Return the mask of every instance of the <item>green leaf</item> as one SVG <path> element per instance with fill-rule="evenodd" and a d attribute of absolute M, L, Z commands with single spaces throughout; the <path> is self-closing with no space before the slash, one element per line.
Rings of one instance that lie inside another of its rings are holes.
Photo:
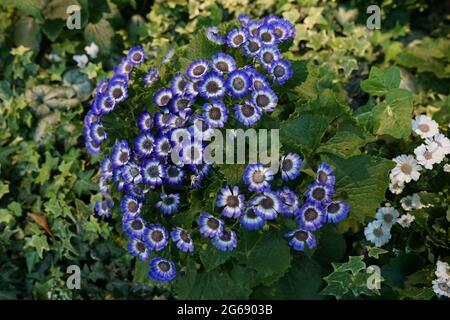
<path fill-rule="evenodd" d="M 133 276 L 133 283 L 143 283 L 147 282 L 149 278 L 148 274 L 149 266 L 149 262 L 147 261 L 143 261 L 136 259 L 136 261 Z"/>
<path fill-rule="evenodd" d="M 393 167 L 393 162 L 385 159 L 364 155 L 349 158 L 345 159 L 330 155 L 322 155 L 322 160 L 330 164 L 335 168 L 336 182 L 336 197 L 346 201 L 350 206 L 350 217 L 364 224 L 365 217 L 373 217 L 380 204 L 384 199 L 385 193 L 389 183 L 388 174 Z"/>
<path fill-rule="evenodd" d="M 43 252 L 46 251 L 51 250 L 47 241 L 47 237 L 44 235 L 34 235 L 30 238 L 26 238 L 26 247 L 31 247 L 35 248 L 38 255 L 41 260 L 43 257 Z"/>
<path fill-rule="evenodd" d="M 390 252 L 386 250 L 381 248 L 375 247 L 370 247 L 368 251 L 368 255 L 369 257 L 373 257 L 377 259 L 379 258 L 379 255 L 384 254 Z"/>
<path fill-rule="evenodd" d="M 199 253 L 200 259 L 206 271 L 208 272 L 213 270 L 224 263 L 229 260 L 232 254 L 230 251 L 224 252 L 216 249 L 212 247 L 209 247 L 205 250 L 200 250 Z"/>
<path fill-rule="evenodd" d="M 41 11 L 45 3 L 45 1 L 41 0 L 14 0 L 14 6 L 21 12 L 26 15 L 29 15 L 36 18 L 41 21 L 43 20 L 41 13 Z"/>
<path fill-rule="evenodd" d="M 9 182 L 7 181 L 0 181 L 0 200 L 5 194 L 9 193 Z"/>
<path fill-rule="evenodd" d="M 45 35 L 53 42 L 57 39 L 63 29 L 65 25 L 65 20 L 59 19 L 57 20 L 45 20 L 44 24 L 42 26 L 42 30 Z"/>
<path fill-rule="evenodd" d="M 412 94 L 408 91 L 401 89 L 392 89 L 386 93 L 386 99 L 382 102 L 377 104 L 373 110 L 373 133 L 379 135 L 387 134 L 395 138 L 407 140 L 411 132 L 411 117 L 413 109 L 413 103 Z"/>
<path fill-rule="evenodd" d="M 182 69 L 184 72 L 193 60 L 200 59 L 210 59 L 212 55 L 213 55 L 220 51 L 220 47 L 207 39 L 203 30 L 202 30 L 192 38 L 180 59 Z"/>
<path fill-rule="evenodd" d="M 412 274 L 420 269 L 424 262 L 423 258 L 413 253 L 409 254 L 404 253 L 400 253 L 398 256 L 390 260 L 388 264 L 384 265 L 381 269 L 381 272 L 387 283 L 391 286 L 396 288 L 400 288 L 402 287 L 407 276 Z"/>
<path fill-rule="evenodd" d="M 22 16 L 16 23 L 14 26 L 14 34 L 13 36 L 14 42 L 17 47 L 22 46 L 26 47 L 31 49 L 35 55 L 39 52 L 41 40 L 40 28 L 33 18 L 25 16 Z"/>
<path fill-rule="evenodd" d="M 220 171 L 224 176 L 224 178 L 226 182 L 226 184 L 233 186 L 242 183 L 243 172 L 244 172 L 246 166 L 244 165 L 235 164 L 229 165 L 225 164 L 220 166 Z"/>
<path fill-rule="evenodd" d="M 373 67 L 370 71 L 369 78 L 366 80 L 361 81 L 361 88 L 365 91 L 371 95 L 376 96 L 382 96 L 386 94 L 390 89 L 398 88 L 400 83 L 400 69 L 394 67 L 384 70 L 377 67 Z"/>
<path fill-rule="evenodd" d="M 74 186 L 74 190 L 77 194 L 79 196 L 83 194 L 88 194 L 92 191 L 96 191 L 98 190 L 98 186 L 91 179 L 92 173 L 93 175 L 94 170 L 92 169 L 93 170 L 81 171 L 78 174 L 78 178 Z"/>
<path fill-rule="evenodd" d="M 84 37 L 87 44 L 93 42 L 98 45 L 100 54 L 106 55 L 109 54 L 114 36 L 114 31 L 109 22 L 105 19 L 101 19 L 96 23 L 88 23 L 85 28 L 84 33 Z"/>
<path fill-rule="evenodd" d="M 305 114 L 296 119 L 290 119 L 281 123 L 280 126 L 280 139 L 283 146 L 289 147 L 293 147 L 297 146 L 303 149 L 314 150 L 320 145 L 320 141 L 326 130 L 329 124 L 330 119 L 326 116 L 311 114 Z"/>
<path fill-rule="evenodd" d="M 363 260 L 364 256 L 350 256 L 348 262 L 343 263 L 339 264 L 333 264 L 334 268 L 336 272 L 342 272 L 349 271 L 354 275 L 358 274 L 360 271 L 365 270 L 366 266 Z"/>
<path fill-rule="evenodd" d="M 60 160 L 56 157 L 52 157 L 49 151 L 46 151 L 45 156 L 46 159 L 44 164 L 40 167 L 39 175 L 36 177 L 35 182 L 42 185 L 43 184 L 47 182 L 49 182 L 50 175 L 52 170 L 57 168 L 59 161 Z"/>
<path fill-rule="evenodd" d="M 72 5 L 79 5 L 79 2 L 76 0 L 50 0 L 48 2 L 43 9 L 43 14 L 46 20 L 48 20 L 61 19 L 66 20 L 68 15 L 67 12 L 67 8 Z"/>

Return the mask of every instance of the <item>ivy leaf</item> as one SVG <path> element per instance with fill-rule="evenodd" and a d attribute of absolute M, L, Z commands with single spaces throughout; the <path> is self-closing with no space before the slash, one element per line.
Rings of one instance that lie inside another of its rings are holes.
<path fill-rule="evenodd" d="M 411 132 L 411 116 L 413 109 L 413 101 L 412 94 L 408 91 L 401 89 L 392 89 L 386 93 L 386 99 L 382 102 L 377 104 L 373 110 L 373 132 L 378 135 L 387 134 L 395 138 L 407 140 Z"/>
<path fill-rule="evenodd" d="M 203 250 L 203 249 L 199 251 L 199 256 L 202 263 L 206 271 L 208 272 L 213 270 L 224 263 L 229 260 L 232 255 L 232 252 L 226 251 L 228 252 L 224 252 L 210 247 L 205 250 Z"/>
<path fill-rule="evenodd" d="M 0 181 L 0 200 L 5 194 L 9 193 L 9 182 L 7 181 Z"/>
<path fill-rule="evenodd" d="M 42 185 L 43 184 L 49 181 L 50 176 L 52 170 L 57 168 L 59 161 L 60 160 L 56 157 L 52 157 L 52 156 L 49 151 L 46 151 L 45 156 L 46 159 L 44 164 L 40 167 L 39 175 L 36 177 L 35 182 Z"/>
<path fill-rule="evenodd" d="M 400 84 L 400 69 L 394 67 L 384 70 L 377 67 L 373 67 L 370 71 L 369 78 L 365 80 L 361 81 L 361 88 L 366 92 L 373 96 L 382 96 L 386 94 L 390 89 L 398 88 Z"/>
<path fill-rule="evenodd" d="M 333 263 L 333 266 L 336 272 L 342 272 L 349 271 L 354 275 L 358 274 L 360 271 L 365 270 L 366 266 L 363 260 L 364 256 L 350 256 L 348 262 L 343 263 L 339 264 Z"/>
<path fill-rule="evenodd" d="M 75 181 L 74 189 L 78 196 L 79 196 L 86 193 L 87 194 L 91 191 L 96 191 L 98 190 L 98 186 L 91 179 L 92 173 L 93 175 L 94 170 L 92 169 L 93 170 L 84 171 L 80 171 L 78 174 L 78 178 L 76 182 Z"/>
<path fill-rule="evenodd" d="M 383 254 L 388 253 L 388 251 L 384 249 L 376 247 L 370 247 L 368 251 L 368 255 L 369 257 L 373 257 L 377 259 L 379 258 L 379 255 Z"/>
<path fill-rule="evenodd" d="M 51 250 L 47 241 L 47 237 L 43 234 L 41 235 L 34 235 L 30 238 L 26 238 L 26 247 L 31 247 L 35 248 L 38 255 L 41 260 L 43 257 L 43 252 L 46 251 Z"/>
<path fill-rule="evenodd" d="M 350 217 L 364 224 L 365 217 L 372 217 L 374 213 L 384 199 L 385 193 L 389 183 L 388 174 L 393 166 L 393 162 L 389 160 L 365 155 L 356 156 L 346 159 L 331 155 L 322 155 L 322 160 L 330 164 L 335 168 L 336 182 L 336 197 L 346 201 L 350 206 Z"/>

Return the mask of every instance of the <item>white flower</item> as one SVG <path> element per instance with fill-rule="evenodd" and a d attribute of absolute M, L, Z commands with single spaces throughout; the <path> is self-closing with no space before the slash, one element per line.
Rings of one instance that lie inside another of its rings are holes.
<path fill-rule="evenodd" d="M 399 183 L 396 179 L 392 179 L 392 177 L 389 186 L 389 190 L 394 194 L 401 194 L 403 191 L 405 186 L 404 183 Z"/>
<path fill-rule="evenodd" d="M 411 224 L 411 223 L 415 221 L 415 216 L 412 215 L 408 213 L 401 216 L 401 217 L 397 219 L 397 223 L 398 223 L 404 228 L 409 228 Z"/>
<path fill-rule="evenodd" d="M 448 263 L 444 262 L 438 261 L 436 267 L 435 275 L 439 278 L 442 279 L 449 281 L 450 279 L 450 267 Z"/>
<path fill-rule="evenodd" d="M 431 138 L 427 138 L 426 141 L 427 144 L 434 142 L 437 143 L 440 149 L 440 152 L 443 153 L 444 156 L 450 154 L 450 139 L 448 138 L 444 135 L 440 133 L 437 134 Z"/>
<path fill-rule="evenodd" d="M 416 133 L 422 138 L 428 138 L 433 136 L 439 133 L 438 124 L 437 122 L 433 120 L 429 117 L 425 115 L 421 115 L 412 120 L 412 130 Z"/>
<path fill-rule="evenodd" d="M 77 66 L 80 68 L 84 68 L 88 62 L 88 57 L 84 54 L 82 55 L 75 55 L 73 56 L 73 60 L 77 62 Z"/>
<path fill-rule="evenodd" d="M 49 61 L 58 63 L 62 61 L 61 57 L 57 54 L 54 53 L 50 54 L 48 56 Z"/>
<path fill-rule="evenodd" d="M 398 183 L 402 184 L 411 182 L 411 180 L 417 181 L 419 179 L 420 175 L 421 166 L 417 162 L 415 158 L 411 155 L 400 155 L 392 160 L 397 163 L 397 166 L 391 170 L 390 176 L 391 180 L 395 179 Z"/>
<path fill-rule="evenodd" d="M 92 41 L 90 45 L 85 47 L 84 49 L 87 54 L 93 59 L 97 58 L 98 53 L 99 51 L 99 47 L 93 42 Z"/>
<path fill-rule="evenodd" d="M 415 194 L 408 196 L 405 197 L 400 200 L 402 207 L 405 211 L 408 211 L 415 210 L 423 208 L 423 204 L 421 203 L 421 199 L 419 195 L 416 192 Z"/>
<path fill-rule="evenodd" d="M 437 143 L 433 141 L 428 144 L 423 144 L 418 147 L 414 150 L 418 163 L 426 168 L 426 169 L 431 170 L 434 164 L 442 162 L 445 156 L 441 150 L 441 149 Z"/>
<path fill-rule="evenodd" d="M 390 228 L 396 221 L 399 216 L 399 212 L 394 208 L 389 206 L 385 206 L 378 209 L 376 215 L 376 219 L 382 222 L 384 226 L 385 226 Z"/>
<path fill-rule="evenodd" d="M 390 228 L 383 224 L 382 221 L 376 220 L 367 225 L 364 231 L 365 236 L 368 241 L 372 242 L 375 246 L 380 247 L 387 243 L 389 241 L 391 237 Z"/>
<path fill-rule="evenodd" d="M 450 283 L 444 279 L 437 279 L 432 281 L 432 287 L 434 292 L 439 296 L 445 296 L 450 298 Z"/>
<path fill-rule="evenodd" d="M 446 172 L 450 173 L 450 164 L 445 164 L 443 168 L 444 172 Z"/>

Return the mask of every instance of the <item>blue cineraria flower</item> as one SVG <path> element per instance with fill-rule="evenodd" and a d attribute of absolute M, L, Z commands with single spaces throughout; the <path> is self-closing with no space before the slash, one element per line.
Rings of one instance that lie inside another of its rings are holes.
<path fill-rule="evenodd" d="M 97 97 L 103 94 L 107 91 L 108 85 L 108 79 L 106 78 L 104 79 L 102 79 L 97 86 L 96 91 L 96 95 Z"/>
<path fill-rule="evenodd" d="M 299 209 L 296 215 L 298 221 L 305 230 L 312 231 L 318 229 L 322 226 L 326 219 L 325 214 L 323 208 L 320 203 L 315 202 L 311 201 L 308 201 Z"/>
<path fill-rule="evenodd" d="M 158 224 L 150 224 L 148 229 L 145 229 L 143 237 L 145 243 L 151 250 L 160 251 L 166 247 L 168 243 L 168 234 L 166 230 L 162 225 Z"/>
<path fill-rule="evenodd" d="M 192 80 L 197 80 L 201 79 L 206 75 L 209 70 L 210 65 L 208 61 L 199 59 L 192 62 L 186 71 L 186 75 Z"/>
<path fill-rule="evenodd" d="M 266 87 L 270 87 L 268 82 L 267 81 L 266 77 L 255 70 L 250 70 L 248 73 L 250 74 L 252 85 L 252 90 L 258 90 Z"/>
<path fill-rule="evenodd" d="M 191 165 L 191 169 L 197 174 L 203 177 L 207 176 L 210 172 L 212 168 L 212 166 L 211 164 L 207 164 L 204 163 L 196 165 Z"/>
<path fill-rule="evenodd" d="M 128 90 L 127 85 L 122 82 L 118 81 L 111 81 L 109 84 L 107 93 L 109 98 L 113 100 L 115 104 L 118 104 L 124 101 L 128 96 Z"/>
<path fill-rule="evenodd" d="M 114 82 L 121 83 L 127 87 L 128 87 L 128 83 L 129 79 L 128 75 L 122 74 L 114 74 L 109 83 L 111 83 L 110 84 Z"/>
<path fill-rule="evenodd" d="M 259 192 L 270 189 L 270 185 L 269 182 L 273 180 L 273 171 L 269 168 L 265 168 L 260 162 L 255 164 L 249 164 L 246 168 L 244 172 L 244 176 L 243 177 L 244 181 L 248 186 L 249 191 L 255 191 Z"/>
<path fill-rule="evenodd" d="M 159 69 L 158 67 L 154 67 L 150 69 L 144 78 L 144 83 L 147 85 L 151 85 L 157 81 L 158 81 L 159 77 Z"/>
<path fill-rule="evenodd" d="M 189 142 L 182 146 L 181 153 L 181 162 L 184 164 L 200 164 L 202 163 L 204 158 L 203 154 L 204 152 L 202 144 L 198 142 Z"/>
<path fill-rule="evenodd" d="M 213 128 L 218 127 L 223 127 L 226 122 L 228 118 L 228 110 L 221 100 L 214 100 L 210 103 L 205 103 L 203 106 L 203 115 L 202 113 L 203 118 L 208 125 Z"/>
<path fill-rule="evenodd" d="M 172 150 L 172 145 L 170 139 L 165 135 L 160 135 L 155 141 L 153 151 L 156 156 L 160 158 L 167 158 Z"/>
<path fill-rule="evenodd" d="M 258 37 L 250 36 L 247 41 L 242 46 L 243 51 L 246 56 L 252 58 L 257 57 L 262 46 L 262 44 Z"/>
<path fill-rule="evenodd" d="M 232 190 L 229 186 L 221 188 L 221 194 L 218 195 L 218 200 L 216 205 L 219 207 L 224 207 L 222 211 L 222 215 L 229 218 L 238 218 L 241 214 L 244 208 L 244 202 L 245 198 L 244 195 L 239 194 L 239 186 L 234 186 Z"/>
<path fill-rule="evenodd" d="M 284 235 L 287 237 L 291 237 L 289 244 L 294 250 L 299 251 L 303 251 L 307 248 L 313 249 L 312 248 L 316 247 L 316 239 L 315 235 L 311 232 L 307 230 L 300 228 L 298 228 Z"/>
<path fill-rule="evenodd" d="M 231 251 L 235 248 L 237 247 L 237 238 L 235 232 L 228 228 L 226 228 L 219 234 L 215 236 L 211 239 L 211 241 L 217 249 L 221 250 L 222 251 Z"/>
<path fill-rule="evenodd" d="M 153 125 L 153 119 L 151 113 L 147 111 L 145 111 L 141 113 L 137 120 L 137 125 L 140 131 L 146 133 L 150 131 L 152 129 Z"/>
<path fill-rule="evenodd" d="M 102 161 L 100 167 L 101 165 L 101 176 L 106 179 L 111 178 L 113 175 L 113 171 L 112 162 L 110 157 L 106 156 Z"/>
<path fill-rule="evenodd" d="M 281 55 L 276 47 L 270 46 L 263 46 L 260 50 L 258 54 L 258 61 L 266 68 L 270 68 L 271 64 L 275 61 L 279 59 L 280 59 Z"/>
<path fill-rule="evenodd" d="M 124 181 L 128 184 L 138 184 L 142 181 L 142 177 L 140 168 L 137 164 L 130 162 L 122 168 L 122 177 Z"/>
<path fill-rule="evenodd" d="M 247 29 L 250 35 L 252 36 L 259 37 L 258 31 L 259 27 L 263 24 L 263 21 L 257 20 L 252 20 L 247 23 Z"/>
<path fill-rule="evenodd" d="M 193 100 L 190 96 L 184 95 L 175 95 L 170 102 L 170 106 L 169 104 L 170 110 L 174 113 L 178 113 L 181 111 L 185 110 L 190 107 L 193 101 Z"/>
<path fill-rule="evenodd" d="M 215 27 L 207 27 L 209 28 L 205 28 L 205 36 L 212 42 L 216 44 L 221 45 L 225 44 L 226 40 L 226 38 L 219 33 L 219 28 Z"/>
<path fill-rule="evenodd" d="M 186 90 L 185 94 L 191 98 L 192 99 L 196 98 L 199 93 L 198 89 L 201 82 L 201 79 L 198 80 L 186 83 Z"/>
<path fill-rule="evenodd" d="M 279 84 L 283 84 L 290 78 L 291 78 L 293 73 L 291 64 L 288 60 L 284 59 L 277 59 L 279 60 L 272 61 L 269 71 L 270 76 Z"/>
<path fill-rule="evenodd" d="M 171 130 L 168 134 L 173 147 L 179 147 L 193 141 L 192 138 L 191 134 L 188 128 L 178 128 Z"/>
<path fill-rule="evenodd" d="M 281 203 L 279 198 L 276 193 L 267 191 L 262 194 L 258 195 L 250 201 L 250 205 L 253 206 L 256 214 L 261 217 L 265 220 L 271 220 L 276 219 L 277 215 L 281 212 Z"/>
<path fill-rule="evenodd" d="M 108 179 L 102 176 L 100 176 L 98 183 L 98 187 L 101 192 L 107 192 L 109 190 L 110 186 L 109 182 L 108 184 Z"/>
<path fill-rule="evenodd" d="M 252 207 L 247 207 L 244 211 L 244 212 L 240 217 L 240 223 L 243 229 L 248 230 L 255 230 L 262 229 L 265 224 L 265 220 L 260 216 L 256 214 L 254 208 Z"/>
<path fill-rule="evenodd" d="M 264 23 L 258 29 L 258 36 L 262 43 L 269 46 L 273 46 L 277 44 L 278 41 L 277 37 L 273 28 L 270 24 Z"/>
<path fill-rule="evenodd" d="M 271 23 L 271 25 L 276 36 L 279 42 L 281 42 L 287 40 L 291 38 L 294 38 L 295 34 L 295 28 L 288 20 L 282 19 L 277 19 L 277 20 Z"/>
<path fill-rule="evenodd" d="M 157 281 L 162 282 L 169 281 L 175 278 L 176 274 L 176 270 L 173 261 L 170 261 L 163 258 L 156 258 L 150 261 L 150 268 L 148 273 L 151 278 Z"/>
<path fill-rule="evenodd" d="M 214 99 L 223 97 L 226 93 L 225 82 L 221 75 L 216 72 L 209 72 L 203 79 L 199 85 L 198 90 L 201 96 L 206 99 Z"/>
<path fill-rule="evenodd" d="M 124 75 L 128 80 L 129 75 L 132 71 L 133 70 L 133 66 L 129 60 L 128 61 L 127 57 L 123 57 L 120 63 L 114 70 L 115 75 Z"/>
<path fill-rule="evenodd" d="M 142 203 L 136 198 L 130 195 L 125 195 L 121 201 L 120 203 L 120 207 L 125 216 L 126 220 L 127 219 L 137 218 L 140 214 L 142 206 Z"/>
<path fill-rule="evenodd" d="M 262 111 L 260 108 L 255 106 L 251 101 L 247 100 L 245 100 L 243 104 L 237 105 L 234 106 L 235 115 L 238 121 L 248 126 L 252 125 L 259 121 L 262 115 Z"/>
<path fill-rule="evenodd" d="M 213 237 L 217 235 L 221 234 L 224 228 L 224 222 L 220 219 L 219 219 L 208 213 L 204 212 L 202 212 L 198 220 L 199 230 L 200 234 L 201 234 L 206 237 Z"/>
<path fill-rule="evenodd" d="M 184 75 L 182 73 L 178 72 L 179 73 L 176 73 L 170 82 L 170 87 L 172 91 L 173 95 L 183 95 L 185 92 L 187 82 Z"/>
<path fill-rule="evenodd" d="M 127 59 L 133 66 L 137 66 L 141 64 L 144 61 L 145 57 L 145 53 L 144 49 L 140 46 L 136 46 L 132 48 L 131 48 L 128 53 L 127 55 Z"/>
<path fill-rule="evenodd" d="M 132 238 L 129 243 L 128 246 L 128 250 L 133 256 L 138 257 L 141 261 L 145 261 L 149 259 L 151 254 L 150 250 L 146 247 L 144 242 L 136 238 Z"/>
<path fill-rule="evenodd" d="M 291 190 L 286 186 L 284 186 L 283 189 L 276 191 L 276 193 L 278 196 L 281 202 L 281 209 L 280 213 L 281 213 L 286 217 L 290 217 L 294 215 L 298 209 L 299 205 L 299 200 L 297 195 Z"/>
<path fill-rule="evenodd" d="M 146 229 L 146 224 L 144 220 L 140 217 L 132 218 L 126 218 L 126 216 L 123 220 L 123 228 L 126 234 L 130 237 L 142 238 Z"/>
<path fill-rule="evenodd" d="M 170 194 L 161 193 L 160 198 L 161 196 L 161 200 L 156 203 L 155 207 L 160 209 L 159 210 L 165 215 L 170 215 L 178 211 L 180 203 L 180 196 L 178 193 Z"/>
<path fill-rule="evenodd" d="M 332 223 L 337 223 L 343 220 L 347 217 L 349 210 L 349 205 L 343 201 L 339 200 L 337 201 L 332 201 L 326 204 L 325 207 L 326 212 L 327 222 Z"/>
<path fill-rule="evenodd" d="M 108 200 L 104 199 L 105 200 L 97 201 L 95 204 L 95 210 L 98 216 L 103 217 L 110 217 L 111 213 L 110 214 L 111 204 Z"/>
<path fill-rule="evenodd" d="M 236 70 L 232 72 L 231 72 L 228 77 L 226 81 L 226 86 L 228 90 L 233 97 L 239 98 L 244 96 L 248 94 L 249 90 L 251 84 L 250 79 L 247 74 L 243 71 Z"/>
<path fill-rule="evenodd" d="M 96 115 L 92 109 L 88 111 L 84 119 L 84 123 L 86 128 L 89 129 L 90 126 L 94 123 L 99 121 L 100 117 L 97 114 Z"/>
<path fill-rule="evenodd" d="M 321 203 L 327 202 L 331 201 L 332 197 L 333 196 L 335 192 L 332 186 L 323 183 L 317 182 L 315 182 L 309 186 L 305 194 L 306 197 L 310 200 L 312 200 Z"/>
<path fill-rule="evenodd" d="M 168 129 L 169 129 L 172 124 L 174 119 L 174 115 L 167 110 L 163 112 L 156 112 L 154 118 L 156 127 L 161 130 L 164 131 Z"/>
<path fill-rule="evenodd" d="M 237 66 L 236 67 L 236 62 L 233 57 L 227 54 L 223 53 L 219 53 L 214 55 L 211 57 L 211 61 L 212 66 L 217 73 L 224 74 L 229 73 L 235 70 L 236 70 Z"/>
<path fill-rule="evenodd" d="M 113 167 L 120 167 L 126 165 L 130 160 L 131 156 L 131 152 L 127 142 L 124 140 L 120 140 L 114 145 L 111 158 Z"/>
<path fill-rule="evenodd" d="M 188 232 L 180 227 L 176 227 L 172 229 L 171 236 L 173 241 L 176 242 L 176 245 L 179 250 L 183 252 L 193 252 L 194 250 L 194 244 Z"/>
<path fill-rule="evenodd" d="M 169 62 L 172 58 L 175 52 L 175 51 L 174 47 L 170 47 L 163 58 L 161 62 L 163 64 L 165 64 Z"/>
<path fill-rule="evenodd" d="M 292 153 L 288 153 L 287 155 L 282 157 L 280 163 L 280 168 L 282 176 L 282 179 L 285 181 L 296 179 L 300 174 L 300 170 L 302 166 L 302 160 L 298 154 Z"/>
<path fill-rule="evenodd" d="M 90 128 L 90 136 L 92 140 L 98 144 L 100 144 L 108 138 L 108 136 L 103 125 L 100 121 L 93 123 Z"/>
<path fill-rule="evenodd" d="M 148 191 L 147 187 L 143 189 L 141 186 L 133 184 L 126 184 L 124 190 L 130 193 L 128 194 L 135 198 L 140 202 L 144 202 L 146 198 L 146 194 Z"/>
<path fill-rule="evenodd" d="M 238 15 L 237 19 L 240 25 L 244 27 L 248 26 L 247 25 L 250 21 L 250 19 L 248 15 L 242 13 Z"/>
<path fill-rule="evenodd" d="M 248 31 L 245 29 L 233 29 L 228 33 L 227 38 L 227 45 L 232 48 L 237 48 L 247 41 L 248 37 Z"/>
<path fill-rule="evenodd" d="M 114 110 L 115 106 L 115 101 L 109 96 L 105 94 L 100 94 L 102 95 L 97 96 L 96 101 L 96 108 L 99 112 L 101 115 L 107 114 Z"/>
<path fill-rule="evenodd" d="M 147 132 L 148 133 L 143 133 L 136 137 L 133 143 L 134 150 L 135 152 L 138 156 L 143 158 L 148 157 L 151 155 L 154 148 L 154 138 L 151 134 Z"/>
<path fill-rule="evenodd" d="M 164 107 L 168 105 L 173 95 L 172 90 L 166 88 L 162 88 L 154 94 L 153 99 L 154 104 L 161 107 Z"/>
<path fill-rule="evenodd" d="M 142 165 L 141 169 L 141 173 L 143 177 L 143 182 L 151 186 L 157 186 L 161 185 L 165 176 L 165 167 L 159 160 L 155 159 L 146 159 Z"/>
<path fill-rule="evenodd" d="M 261 88 L 261 89 L 253 91 L 252 96 L 252 100 L 253 104 L 254 104 L 262 109 L 267 112 L 272 112 L 275 108 L 278 102 L 278 98 L 271 88 L 265 87 Z"/>
<path fill-rule="evenodd" d="M 331 174 L 333 173 L 333 168 L 325 162 L 320 164 L 317 170 L 316 175 L 316 181 L 333 186 L 334 186 L 335 182 L 335 176 Z"/>
<path fill-rule="evenodd" d="M 271 25 L 280 19 L 278 16 L 273 15 L 269 15 L 264 18 L 264 23 L 270 25 Z"/>

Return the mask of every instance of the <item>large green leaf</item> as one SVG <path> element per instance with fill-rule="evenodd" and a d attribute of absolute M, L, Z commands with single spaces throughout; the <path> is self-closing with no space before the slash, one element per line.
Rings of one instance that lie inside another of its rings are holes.
<path fill-rule="evenodd" d="M 96 23 L 88 23 L 85 28 L 84 33 L 84 37 L 87 43 L 95 42 L 98 45 L 100 54 L 107 55 L 109 52 L 112 44 L 112 40 L 114 36 L 114 31 L 109 22 L 105 19 L 101 19 Z"/>
<path fill-rule="evenodd" d="M 322 155 L 322 160 L 328 162 L 335 168 L 336 182 L 336 197 L 346 201 L 350 206 L 350 217 L 363 223 L 366 217 L 373 217 L 377 209 L 384 199 L 385 193 L 389 183 L 388 174 L 393 166 L 393 162 L 389 160 L 365 155 L 356 156 L 346 159 L 331 155 Z"/>
<path fill-rule="evenodd" d="M 40 27 L 32 17 L 22 16 L 16 23 L 14 27 L 14 42 L 17 47 L 22 45 L 23 46 L 31 49 L 35 55 L 39 52 L 41 39 Z"/>
<path fill-rule="evenodd" d="M 221 251 L 216 249 L 216 248 L 209 247 L 208 249 L 203 249 L 199 251 L 199 253 L 200 259 L 206 271 L 208 272 L 216 268 L 224 263 L 230 259 L 232 253 L 228 251 L 226 252 Z"/>
<path fill-rule="evenodd" d="M 371 95 L 376 96 L 382 96 L 386 94 L 390 89 L 398 88 L 400 83 L 400 71 L 398 68 L 394 67 L 384 70 L 377 67 L 373 67 L 370 71 L 369 78 L 366 80 L 361 81 L 361 88 L 365 91 Z"/>

